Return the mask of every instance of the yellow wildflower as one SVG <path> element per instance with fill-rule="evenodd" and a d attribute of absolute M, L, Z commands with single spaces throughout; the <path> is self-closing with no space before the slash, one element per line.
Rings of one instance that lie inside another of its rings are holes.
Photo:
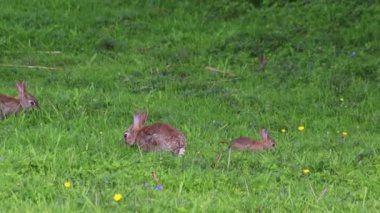
<path fill-rule="evenodd" d="M 72 183 L 68 180 L 67 179 L 64 183 L 64 187 L 66 188 L 70 188 L 72 185 Z"/>
<path fill-rule="evenodd" d="M 121 200 L 122 200 L 123 197 L 121 193 L 116 193 L 113 197 L 113 199 L 117 202 Z"/>

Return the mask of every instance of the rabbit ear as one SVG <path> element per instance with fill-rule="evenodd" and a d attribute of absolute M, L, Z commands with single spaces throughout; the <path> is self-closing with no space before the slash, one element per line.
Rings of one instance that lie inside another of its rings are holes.
<path fill-rule="evenodd" d="M 266 129 L 261 129 L 260 132 L 262 141 L 263 140 L 269 140 L 269 138 L 268 133 Z"/>
<path fill-rule="evenodd" d="M 133 128 L 134 129 L 138 129 L 142 128 L 147 118 L 147 114 L 146 112 L 143 112 L 139 113 L 135 113 L 134 117 Z"/>
<path fill-rule="evenodd" d="M 25 81 L 20 81 L 22 82 L 17 82 L 16 84 L 16 88 L 19 94 L 20 99 L 21 98 L 25 98 L 27 96 L 26 85 Z"/>

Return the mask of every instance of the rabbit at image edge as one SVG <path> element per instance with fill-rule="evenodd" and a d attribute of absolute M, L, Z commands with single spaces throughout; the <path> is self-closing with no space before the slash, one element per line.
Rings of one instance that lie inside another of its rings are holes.
<path fill-rule="evenodd" d="M 26 81 L 16 82 L 16 88 L 18 92 L 18 96 L 17 97 L 13 97 L 4 95 L 0 95 L 0 119 L 2 119 L 6 117 L 17 113 L 23 110 L 30 109 L 34 109 L 39 108 L 39 105 L 37 99 L 28 93 L 26 87 Z"/>
<path fill-rule="evenodd" d="M 169 151 L 174 153 L 180 156 L 184 155 L 186 146 L 187 144 L 186 139 L 183 133 L 171 126 L 167 124 L 161 123 L 155 123 L 148 126 L 144 126 L 144 124 L 147 119 L 147 112 L 139 112 L 134 114 L 133 123 L 124 134 L 124 139 L 127 144 L 132 145 L 136 145 L 145 151 Z"/>

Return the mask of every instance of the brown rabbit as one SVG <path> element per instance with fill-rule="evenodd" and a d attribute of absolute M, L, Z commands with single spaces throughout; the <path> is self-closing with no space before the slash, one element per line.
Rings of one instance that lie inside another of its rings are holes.
<path fill-rule="evenodd" d="M 260 130 L 261 138 L 260 140 L 257 140 L 244 137 L 239 138 L 232 140 L 230 144 L 227 148 L 227 149 L 221 152 L 216 159 L 212 165 L 214 168 L 220 160 L 224 152 L 226 152 L 232 149 L 234 150 L 241 151 L 250 151 L 254 152 L 267 150 L 274 149 L 276 144 L 274 140 L 269 137 L 267 130 L 263 128 L 263 129 Z"/>
<path fill-rule="evenodd" d="M 263 128 L 263 129 L 260 130 L 261 139 L 259 140 L 252 139 L 243 137 L 233 140 L 230 145 L 231 149 L 237 150 L 240 151 L 256 151 L 269 150 L 274 148 L 276 144 L 274 140 L 269 137 L 267 130 Z"/>
<path fill-rule="evenodd" d="M 142 112 L 140 113 L 135 113 L 133 121 L 133 125 L 128 128 L 124 135 L 125 142 L 130 145 L 135 145 L 135 144 L 145 151 L 169 151 L 181 156 L 185 154 L 185 148 L 187 144 L 185 136 L 178 130 L 167 124 L 161 123 L 156 123 L 149 126 L 143 126 L 147 118 L 147 112 Z"/>
<path fill-rule="evenodd" d="M 4 95 L 0 95 L 0 119 L 1 119 L 7 116 L 20 112 L 21 110 L 39 108 L 39 105 L 37 99 L 28 93 L 26 87 L 26 81 L 16 82 L 16 88 L 18 92 L 18 97 L 12 97 Z"/>

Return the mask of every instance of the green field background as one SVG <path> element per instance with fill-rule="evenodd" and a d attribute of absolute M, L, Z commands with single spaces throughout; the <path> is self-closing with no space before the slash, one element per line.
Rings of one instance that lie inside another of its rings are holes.
<path fill-rule="evenodd" d="M 380 15 L 380 1 L 332 1 L 320 0 L 310 1 L 234 0 L 191 1 L 55 0 L 0 0 L 0 94 L 16 96 L 15 81 L 27 80 L 29 92 L 39 99 L 41 110 L 24 112 L 0 121 L 0 212 L 378 212 L 380 208 Z M 148 111 L 148 125 L 157 122 L 169 123 L 182 131 L 189 140 L 185 156 L 179 157 L 163 152 L 147 153 L 123 143 L 123 133 L 132 122 L 132 115 L 138 111 Z M 241 136 L 259 138 L 259 128 L 267 128 L 277 145 L 274 151 L 254 153 L 230 151 L 224 152 L 231 140 Z M 114 201 L 113 196 L 119 192 L 122 196 L 121 201 Z M 71 182 L 70 188 L 64 186 L 65 181 Z M 222 158 L 217 162 L 217 156 L 223 152 Z"/>

